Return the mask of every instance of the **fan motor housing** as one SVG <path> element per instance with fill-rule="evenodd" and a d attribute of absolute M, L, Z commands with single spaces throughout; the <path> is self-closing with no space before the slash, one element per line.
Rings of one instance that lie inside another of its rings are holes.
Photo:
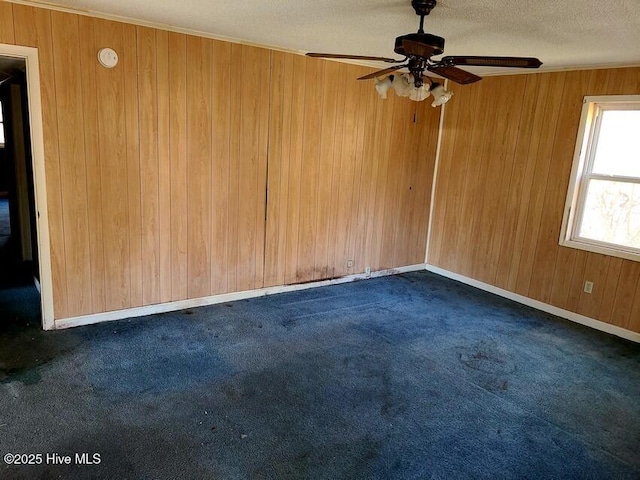
<path fill-rule="evenodd" d="M 432 48 L 434 56 L 442 54 L 444 50 L 445 39 L 438 36 L 426 33 L 414 33 L 400 36 L 395 39 L 395 46 L 394 51 L 398 54 L 404 56 L 408 56 L 405 52 L 403 45 L 403 40 L 408 40 L 426 45 Z"/>

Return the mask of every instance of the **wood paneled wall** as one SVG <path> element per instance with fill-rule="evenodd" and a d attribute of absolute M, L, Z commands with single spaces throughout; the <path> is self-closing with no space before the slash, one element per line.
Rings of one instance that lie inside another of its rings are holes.
<path fill-rule="evenodd" d="M 265 265 L 265 285 L 277 285 L 304 282 L 362 272 L 369 266 L 372 271 L 424 262 L 428 215 L 439 117 L 439 112 L 426 102 L 416 103 L 390 95 L 384 102 L 373 93 L 371 83 L 351 81 L 368 70 L 333 62 L 314 62 L 303 57 L 274 53 L 272 76 L 269 154 L 268 214 Z"/>
<path fill-rule="evenodd" d="M 143 27 L 0 1 L 0 42 L 39 48 L 55 319 L 330 277 L 423 262 L 439 110 L 403 99 L 379 100 L 370 82 L 355 82 L 361 68 Z M 96 61 L 97 50 L 108 45 L 119 53 L 120 62 L 115 69 L 103 69 Z"/>
<path fill-rule="evenodd" d="M 428 260 L 431 264 L 558 307 L 640 333 L 640 263 L 559 246 L 560 229 L 584 95 L 640 94 L 640 68 L 629 68 L 510 76 L 487 78 L 477 84 L 453 88 L 455 95 L 446 108 L 442 141 L 442 151 L 435 195 L 433 233 Z M 594 281 L 593 294 L 583 293 L 584 280 Z"/>

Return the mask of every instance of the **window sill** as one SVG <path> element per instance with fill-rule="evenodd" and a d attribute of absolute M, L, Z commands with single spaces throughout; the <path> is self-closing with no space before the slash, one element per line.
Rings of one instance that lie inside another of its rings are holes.
<path fill-rule="evenodd" d="M 561 246 L 587 251 L 593 253 L 611 256 L 640 262 L 640 253 L 637 253 L 625 250 L 604 244 L 598 243 L 598 244 L 572 239 L 561 239 L 559 243 Z"/>

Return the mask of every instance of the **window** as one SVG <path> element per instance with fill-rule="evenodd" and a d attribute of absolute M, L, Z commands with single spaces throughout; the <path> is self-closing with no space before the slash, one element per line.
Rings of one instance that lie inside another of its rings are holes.
<path fill-rule="evenodd" d="M 2 104 L 0 101 L 0 148 L 5 146 L 5 136 L 4 125 L 2 108 Z"/>
<path fill-rule="evenodd" d="M 562 228 L 560 244 L 571 247 L 640 261 L 640 95 L 625 96 L 585 97 Z"/>

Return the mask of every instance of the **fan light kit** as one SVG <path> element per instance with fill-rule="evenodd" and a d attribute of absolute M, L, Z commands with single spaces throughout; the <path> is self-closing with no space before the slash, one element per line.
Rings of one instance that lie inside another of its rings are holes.
<path fill-rule="evenodd" d="M 451 97 L 454 92 L 447 91 L 439 82 L 434 82 L 428 77 L 422 77 L 422 84 L 418 87 L 415 86 L 415 78 L 409 73 L 404 73 L 400 75 L 390 75 L 382 79 L 374 78 L 376 89 L 381 98 L 386 99 L 389 89 L 393 89 L 398 96 L 407 97 L 415 101 L 422 101 L 433 95 L 432 107 L 436 107 L 445 104 Z M 430 84 L 423 83 L 426 79 Z"/>
<path fill-rule="evenodd" d="M 437 4 L 437 0 L 412 0 L 411 4 L 420 19 L 418 32 L 400 36 L 395 39 L 394 52 L 406 58 L 399 60 L 383 57 L 320 53 L 306 53 L 310 57 L 375 61 L 398 64 L 361 77 L 358 80 L 376 79 L 376 89 L 382 98 L 386 98 L 388 89 L 392 87 L 399 96 L 407 96 L 413 100 L 420 101 L 426 99 L 430 93 L 434 96 L 433 107 L 447 103 L 452 93 L 445 90 L 442 85 L 433 82 L 424 74 L 425 70 L 459 84 L 466 84 L 478 82 L 482 78 L 457 66 L 470 66 L 522 68 L 538 68 L 543 64 L 539 59 L 532 57 L 460 56 L 444 56 L 438 60 L 431 58 L 444 53 L 445 38 L 424 32 L 424 19 Z M 388 74 L 405 67 L 410 71 L 397 77 Z M 425 79 L 432 83 L 429 89 L 425 87 Z"/>

